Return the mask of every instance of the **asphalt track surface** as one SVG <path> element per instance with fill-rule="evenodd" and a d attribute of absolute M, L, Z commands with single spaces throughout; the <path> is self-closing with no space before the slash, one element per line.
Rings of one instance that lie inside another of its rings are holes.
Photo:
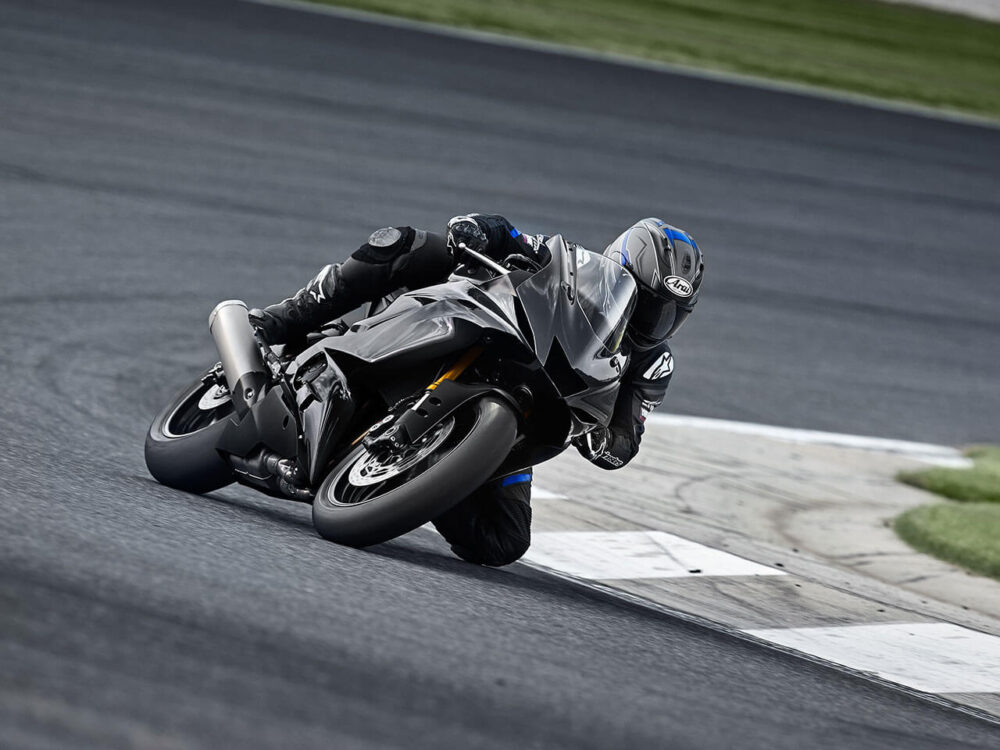
<path fill-rule="evenodd" d="M 4 341 L 0 367 L 0 747 L 450 747 L 996 747 L 996 726 L 847 675 L 570 587 L 517 565 L 499 572 L 460 563 L 433 534 L 419 532 L 367 551 L 342 549 L 317 538 L 304 508 L 233 489 L 200 499 L 150 481 L 141 462 L 143 430 L 171 393 L 214 357 L 204 321 L 215 301 L 232 296 L 263 303 L 278 298 L 382 224 L 440 225 L 452 212 L 502 210 L 528 230 L 561 230 L 596 248 L 634 217 L 659 212 L 694 230 L 709 253 L 712 277 L 700 310 L 677 347 L 680 366 L 673 406 L 682 412 L 933 439 L 996 437 L 997 265 L 994 260 L 1000 133 L 725 85 L 233 2 L 7 2 L 0 5 L 0 302 Z"/>

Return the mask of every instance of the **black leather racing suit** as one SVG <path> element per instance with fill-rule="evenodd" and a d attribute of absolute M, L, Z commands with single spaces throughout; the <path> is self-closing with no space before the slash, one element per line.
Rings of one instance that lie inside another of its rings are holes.
<path fill-rule="evenodd" d="M 456 266 L 443 235 L 407 227 L 378 229 L 345 263 L 329 265 L 294 296 L 264 310 L 261 332 L 272 342 L 294 340 L 365 303 L 374 301 L 402 288 L 415 289 L 444 281 Z M 530 543 L 530 496 L 531 470 L 489 482 L 433 522 L 459 557 L 474 563 L 497 566 L 513 563 L 525 553 Z M 580 447 L 581 454 L 603 469 L 616 469 L 625 465 L 637 454 L 647 414 L 662 402 L 673 371 L 673 359 L 666 342 L 648 351 L 632 351 L 608 431 L 588 448 Z M 489 239 L 485 253 L 499 261 L 515 253 L 542 260 L 547 254 L 543 236 L 522 235 L 507 219 L 498 215 L 472 215 Z"/>

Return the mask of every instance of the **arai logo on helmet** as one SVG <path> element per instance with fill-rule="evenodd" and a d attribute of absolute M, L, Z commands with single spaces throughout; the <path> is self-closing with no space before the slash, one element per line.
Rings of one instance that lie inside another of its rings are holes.
<path fill-rule="evenodd" d="M 693 293 L 693 288 L 690 282 L 683 278 L 678 276 L 668 276 L 665 281 L 666 287 L 672 292 L 678 296 L 683 297 L 690 297 Z"/>

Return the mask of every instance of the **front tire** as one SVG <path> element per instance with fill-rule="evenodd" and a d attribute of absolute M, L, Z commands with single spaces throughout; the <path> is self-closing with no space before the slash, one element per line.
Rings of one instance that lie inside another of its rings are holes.
<path fill-rule="evenodd" d="M 147 467 L 153 477 L 162 484 L 178 489 L 200 494 L 219 489 L 232 483 L 235 479 L 231 466 L 216 450 L 217 443 L 228 423 L 228 417 L 234 413 L 232 404 L 222 386 L 199 381 L 179 393 L 153 421 L 147 433 L 145 444 L 145 459 Z M 213 399 L 213 388 L 218 390 Z"/>
<path fill-rule="evenodd" d="M 362 446 L 354 450 L 330 472 L 319 488 L 313 504 L 313 522 L 320 535 L 331 541 L 350 546 L 363 547 L 380 543 L 404 534 L 437 517 L 477 489 L 499 467 L 513 446 L 517 433 L 517 418 L 509 406 L 497 398 L 488 396 L 464 406 L 438 426 L 439 430 L 447 429 L 447 435 L 434 445 L 434 431 L 428 433 L 427 442 L 433 444 L 432 452 L 402 473 L 380 482 L 378 471 L 364 470 L 371 465 L 371 457 Z"/>

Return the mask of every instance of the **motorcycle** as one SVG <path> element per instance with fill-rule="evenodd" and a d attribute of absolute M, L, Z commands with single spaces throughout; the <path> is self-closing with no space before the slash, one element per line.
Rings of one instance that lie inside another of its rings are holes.
<path fill-rule="evenodd" d="M 165 485 L 201 494 L 237 482 L 277 497 L 311 502 L 314 526 L 325 539 L 360 548 L 400 536 L 439 516 L 486 482 L 546 461 L 563 451 L 575 436 L 609 423 L 628 358 L 620 346 L 637 293 L 631 273 L 610 259 L 566 242 L 558 234 L 544 243 L 550 258 L 542 264 L 517 254 L 499 262 L 466 248 L 464 262 L 444 283 L 403 293 L 323 328 L 298 351 L 262 344 L 241 301 L 221 302 L 208 321 L 221 360 L 169 403 L 150 425 L 145 442 L 145 461 L 152 476 Z"/>

